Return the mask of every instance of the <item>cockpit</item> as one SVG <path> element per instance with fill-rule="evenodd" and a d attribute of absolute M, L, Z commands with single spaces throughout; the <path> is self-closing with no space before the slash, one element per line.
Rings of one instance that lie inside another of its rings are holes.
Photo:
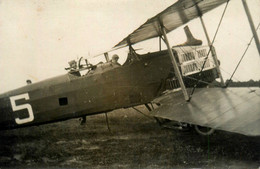
<path fill-rule="evenodd" d="M 81 63 L 83 62 L 83 57 L 80 58 L 78 62 L 75 60 L 68 62 L 69 65 L 70 66 L 64 69 L 67 70 L 69 74 L 80 77 L 80 76 L 84 76 L 94 74 L 101 73 L 108 70 L 116 68 L 121 66 L 120 62 L 119 64 L 118 62 L 119 56 L 116 54 L 115 53 L 112 57 L 111 61 L 107 59 L 107 62 L 100 62 L 94 65 L 90 63 L 89 62 L 87 59 L 84 59 L 85 63 Z"/>
<path fill-rule="evenodd" d="M 122 66 L 119 62 L 118 63 L 119 57 L 117 54 L 112 55 L 111 59 L 109 59 L 108 53 L 104 53 L 104 55 L 106 62 L 100 62 L 96 64 L 91 64 L 87 59 L 83 59 L 83 57 L 81 57 L 78 61 L 78 62 L 75 60 L 68 62 L 69 65 L 70 66 L 64 69 L 67 70 L 70 75 L 74 75 L 75 77 L 79 77 L 94 74 L 101 73 L 105 71 L 117 68 L 123 66 L 128 65 L 134 62 L 135 61 L 140 60 L 140 58 L 139 56 L 132 47 L 133 46 L 129 46 L 129 52 L 127 56 L 126 60 Z"/>

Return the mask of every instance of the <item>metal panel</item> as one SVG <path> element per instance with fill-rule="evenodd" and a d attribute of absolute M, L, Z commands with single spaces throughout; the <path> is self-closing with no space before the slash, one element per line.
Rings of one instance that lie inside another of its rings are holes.
<path fill-rule="evenodd" d="M 189 46 L 187 47 L 175 47 L 173 48 L 175 51 L 178 57 L 182 74 L 183 76 L 187 76 L 192 74 L 199 73 L 202 68 L 203 64 L 205 61 L 206 58 L 206 62 L 203 70 L 207 70 L 215 68 L 216 66 L 214 63 L 214 61 L 212 55 L 207 56 L 208 51 L 210 50 L 208 46 Z"/>
<path fill-rule="evenodd" d="M 165 28 L 167 33 L 190 21 L 191 20 L 196 18 L 199 16 L 198 9 L 198 7 L 202 15 L 203 14 L 211 10 L 228 1 L 229 0 L 180 0 L 175 3 L 163 11 L 152 18 L 148 19 L 147 22 L 146 22 L 133 32 L 116 45 L 114 46 L 116 47 L 124 45 L 127 45 L 129 41 L 132 45 L 133 44 L 152 38 L 156 37 L 161 35 L 160 26 L 160 21 Z"/>
<path fill-rule="evenodd" d="M 161 103 L 161 106 L 151 112 L 153 116 L 160 117 L 172 120 L 198 125 L 205 126 L 213 128 L 242 134 L 252 136 L 260 136 L 260 88 L 226 88 L 228 89 L 220 88 L 202 88 L 204 89 L 199 89 L 194 93 L 192 98 L 190 102 L 185 102 L 182 97 L 180 100 L 180 91 L 175 92 L 171 92 L 153 101 Z"/>

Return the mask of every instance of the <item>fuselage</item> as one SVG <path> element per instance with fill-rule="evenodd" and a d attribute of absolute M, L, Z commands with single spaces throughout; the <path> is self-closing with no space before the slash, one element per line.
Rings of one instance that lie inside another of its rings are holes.
<path fill-rule="evenodd" d="M 8 129 L 27 126 L 36 125 L 69 119 L 106 112 L 120 108 L 124 108 L 147 103 L 151 101 L 167 89 L 166 80 L 172 75 L 172 65 L 169 57 L 167 51 L 162 51 L 139 56 L 140 58 L 122 66 L 116 66 L 111 63 L 106 63 L 89 72 L 85 75 L 77 76 L 69 73 L 16 89 L 0 95 L 0 129 Z M 209 80 L 210 82 L 216 78 L 214 77 Z"/>

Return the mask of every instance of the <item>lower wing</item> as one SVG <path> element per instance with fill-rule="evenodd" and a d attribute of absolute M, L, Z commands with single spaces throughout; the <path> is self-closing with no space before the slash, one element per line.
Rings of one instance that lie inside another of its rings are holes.
<path fill-rule="evenodd" d="M 243 134 L 249 136 L 260 136 L 260 88 L 240 88 L 206 88 L 196 89 L 195 93 L 194 93 L 190 102 L 186 102 L 184 99 L 181 91 L 169 92 L 153 101 L 156 103 L 160 103 L 160 106 L 152 111 L 151 114 L 156 117 L 159 117 L 181 122 L 208 127 L 221 130 Z"/>

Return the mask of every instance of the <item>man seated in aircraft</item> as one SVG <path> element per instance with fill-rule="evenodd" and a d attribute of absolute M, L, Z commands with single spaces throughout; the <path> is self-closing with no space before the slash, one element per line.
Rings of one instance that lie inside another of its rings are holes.
<path fill-rule="evenodd" d="M 27 85 L 32 84 L 32 82 L 29 78 L 28 80 L 26 80 Z"/>
<path fill-rule="evenodd" d="M 71 70 L 76 70 L 77 68 L 77 62 L 74 60 L 70 61 L 69 63 Z"/>
<path fill-rule="evenodd" d="M 110 62 L 114 64 L 112 65 L 116 65 L 121 66 L 118 62 L 119 56 L 116 54 L 115 53 L 112 57 L 112 58 Z"/>
<path fill-rule="evenodd" d="M 80 76 L 79 70 L 78 72 L 77 69 L 77 62 L 74 60 L 73 60 L 69 62 L 70 68 L 68 69 L 70 69 L 69 73 L 75 75 L 76 76 Z"/>

